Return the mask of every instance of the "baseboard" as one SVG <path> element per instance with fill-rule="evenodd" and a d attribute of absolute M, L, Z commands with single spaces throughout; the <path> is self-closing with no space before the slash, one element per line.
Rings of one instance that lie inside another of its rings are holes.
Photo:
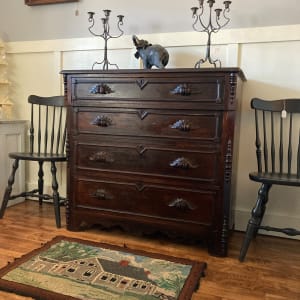
<path fill-rule="evenodd" d="M 300 230 L 299 226 L 300 222 L 300 217 L 294 216 L 277 215 L 273 214 L 268 214 L 266 213 L 263 220 L 263 224 L 261 225 L 267 225 L 280 228 L 294 228 L 298 230 Z M 247 226 L 248 221 L 250 217 L 251 212 L 249 211 L 235 210 L 235 230 L 240 231 L 245 231 Z M 294 239 L 300 240 L 300 236 L 296 236 L 294 237 L 290 236 L 280 233 L 262 230 L 259 232 L 266 235 L 276 236 Z"/>

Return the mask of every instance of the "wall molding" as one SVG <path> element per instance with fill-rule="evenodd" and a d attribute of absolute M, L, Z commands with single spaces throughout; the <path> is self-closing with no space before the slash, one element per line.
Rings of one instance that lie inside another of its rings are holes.
<path fill-rule="evenodd" d="M 213 44 L 238 44 L 274 42 L 295 41 L 300 40 L 300 24 L 298 25 L 276 26 L 264 27 L 232 29 L 221 30 L 218 34 L 212 36 Z M 8 54 L 17 53 L 47 52 L 66 51 L 73 51 L 96 50 L 103 49 L 103 40 L 95 37 L 89 37 L 87 38 L 57 39 L 53 40 L 23 41 L 6 43 L 6 50 Z M 141 34 L 140 37 L 147 40 L 162 44 L 166 47 L 180 47 L 206 45 L 206 34 L 193 31 L 194 32 L 179 32 L 152 34 Z M 130 49 L 134 48 L 132 41 L 132 37 L 129 35 L 125 35 L 119 39 L 113 39 L 109 41 L 109 49 Z"/>

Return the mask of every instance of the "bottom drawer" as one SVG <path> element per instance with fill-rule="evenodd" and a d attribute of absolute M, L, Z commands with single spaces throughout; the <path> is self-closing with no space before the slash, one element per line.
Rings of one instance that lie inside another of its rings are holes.
<path fill-rule="evenodd" d="M 153 184 L 145 184 L 141 185 L 128 182 L 111 182 L 103 180 L 99 181 L 78 180 L 77 185 L 75 207 L 81 208 L 117 212 L 122 213 L 157 217 L 172 220 L 209 225 L 213 222 L 216 195 L 217 191 L 208 191 L 194 190 L 175 188 Z"/>

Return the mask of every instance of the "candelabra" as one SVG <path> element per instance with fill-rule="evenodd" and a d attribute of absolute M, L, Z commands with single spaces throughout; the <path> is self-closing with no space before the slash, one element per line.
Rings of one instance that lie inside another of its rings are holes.
<path fill-rule="evenodd" d="M 230 20 L 227 15 L 230 11 L 230 7 L 231 1 L 223 1 L 224 7 L 224 11 L 220 8 L 215 9 L 215 21 L 213 21 L 212 11 L 214 6 L 215 0 L 209 0 L 207 1 L 209 8 L 209 13 L 207 22 L 206 23 L 203 17 L 204 9 L 203 4 L 204 0 L 199 0 L 199 7 L 191 7 L 192 12 L 192 16 L 195 20 L 193 24 L 194 30 L 200 32 L 206 32 L 208 36 L 207 43 L 206 54 L 205 58 L 200 60 L 195 63 L 195 68 L 200 68 L 200 65 L 207 61 L 215 67 L 219 64 L 219 67 L 221 67 L 221 62 L 219 59 L 213 60 L 210 55 L 211 45 L 211 34 L 216 33 L 222 28 L 228 24 Z M 223 24 L 220 23 L 220 19 L 221 13 L 223 14 L 224 22 Z M 201 28 L 200 29 L 196 28 L 197 24 L 200 24 Z"/>
<path fill-rule="evenodd" d="M 88 12 L 89 17 L 88 21 L 92 23 L 90 27 L 88 29 L 92 35 L 103 38 L 104 40 L 104 59 L 100 62 L 95 62 L 92 67 L 93 70 L 96 64 L 102 65 L 103 63 L 103 70 L 108 70 L 108 66 L 115 66 L 118 70 L 118 65 L 116 64 L 111 64 L 108 59 L 107 54 L 108 47 L 107 46 L 108 40 L 112 38 L 118 38 L 123 35 L 123 31 L 120 27 L 120 25 L 123 25 L 123 21 L 124 17 L 123 15 L 119 15 L 117 16 L 118 20 L 117 26 L 120 32 L 120 34 L 115 36 L 111 35 L 110 32 L 109 18 L 111 11 L 107 9 L 103 10 L 105 18 L 101 18 L 101 19 L 103 27 L 103 31 L 100 35 L 92 31 L 93 26 L 94 28 L 95 22 L 94 18 L 95 12 Z"/>

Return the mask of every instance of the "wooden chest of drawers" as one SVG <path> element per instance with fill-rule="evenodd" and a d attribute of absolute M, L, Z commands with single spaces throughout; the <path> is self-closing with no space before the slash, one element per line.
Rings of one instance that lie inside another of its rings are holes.
<path fill-rule="evenodd" d="M 214 255 L 227 256 L 227 241 L 230 224 L 231 205 L 230 201 L 232 170 L 235 117 L 244 76 L 241 70 L 236 68 L 215 69 L 116 70 L 108 71 L 63 71 L 68 111 L 68 174 L 67 229 L 79 231 L 82 227 L 94 224 L 101 224 L 105 226 L 119 226 L 130 231 L 140 231 L 145 233 L 162 232 L 171 236 L 182 236 L 207 241 L 209 252 Z"/>

